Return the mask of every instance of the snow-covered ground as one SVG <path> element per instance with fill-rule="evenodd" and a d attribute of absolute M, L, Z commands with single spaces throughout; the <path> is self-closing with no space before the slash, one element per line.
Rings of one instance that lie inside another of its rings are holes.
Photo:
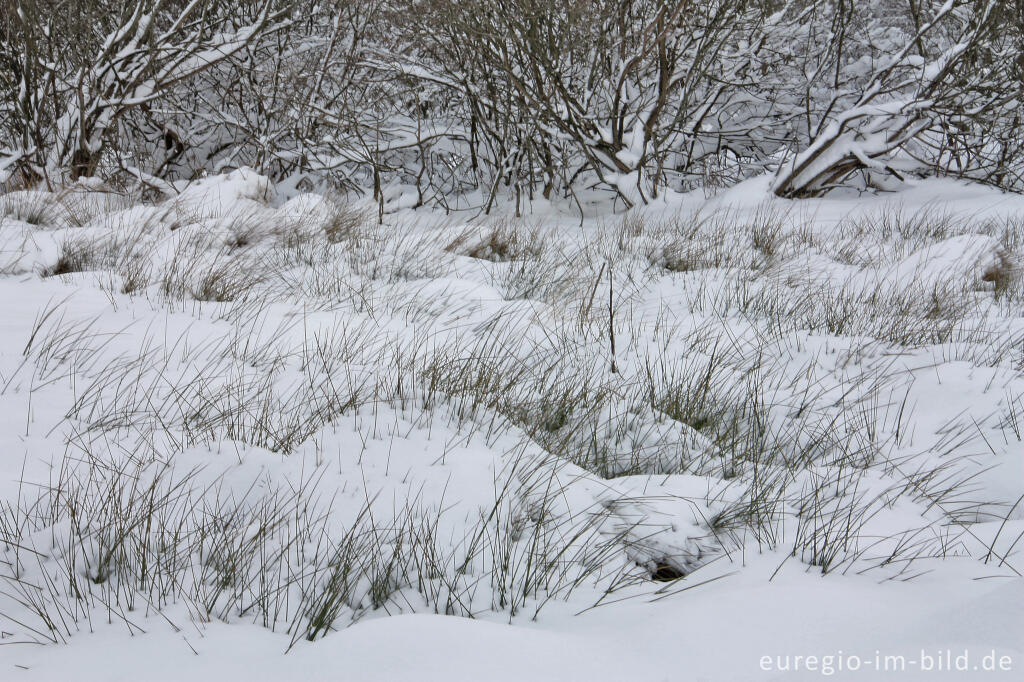
<path fill-rule="evenodd" d="M 0 668 L 2 679 L 607 680 L 910 679 L 1016 679 L 1024 665 L 1024 292 L 1016 271 L 1024 243 L 1024 198 L 944 180 L 921 181 L 896 193 L 795 201 L 771 198 L 768 178 L 753 179 L 713 198 L 679 196 L 621 216 L 595 205 L 584 221 L 546 205 L 522 219 L 401 210 L 378 217 L 375 208 L 308 195 L 284 196 L 259 175 L 244 170 L 195 183 L 167 202 L 143 203 L 93 187 L 0 196 Z"/>

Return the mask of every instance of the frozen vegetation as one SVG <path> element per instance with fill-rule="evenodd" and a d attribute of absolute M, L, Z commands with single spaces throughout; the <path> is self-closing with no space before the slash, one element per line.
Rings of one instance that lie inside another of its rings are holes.
<path fill-rule="evenodd" d="M 0 680 L 669 681 L 1022 679 L 1024 646 L 1024 0 L 1 0 L 0 5 Z"/>
<path fill-rule="evenodd" d="M 1017 275 L 1024 199 L 947 180 L 923 181 L 896 194 L 796 201 L 774 198 L 762 177 L 711 198 L 684 194 L 618 216 L 603 210 L 582 220 L 548 205 L 521 219 L 399 210 L 378 219 L 375 205 L 278 191 L 265 177 L 244 169 L 198 182 L 161 202 L 142 202 L 92 184 L 6 194 L 0 203 L 2 251 L 0 593 L 3 675 L 10 679 L 264 678 L 361 679 L 757 679 L 762 654 L 917 654 L 924 647 L 1021 656 L 1024 531 L 1023 289 Z"/>

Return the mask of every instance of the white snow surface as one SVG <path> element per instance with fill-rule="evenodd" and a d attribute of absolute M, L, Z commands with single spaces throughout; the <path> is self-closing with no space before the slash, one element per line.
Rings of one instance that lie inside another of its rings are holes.
<path fill-rule="evenodd" d="M 90 185 L 61 193 L 17 192 L 0 198 L 0 678 L 6 680 L 595 680 L 1016 679 L 1024 665 L 1024 433 L 1024 316 L 1015 258 L 1024 241 L 1024 198 L 947 180 L 920 181 L 895 193 L 795 201 L 775 199 L 764 176 L 714 196 L 674 196 L 628 214 L 577 218 L 546 204 L 524 219 L 397 210 L 379 225 L 373 208 L 309 194 L 284 199 L 267 179 L 245 169 L 199 181 L 168 201 L 147 205 Z M 311 595 L 323 593 L 351 537 L 365 566 L 325 627 L 307 638 Z M 923 669 L 948 651 L 980 667 L 989 655 L 1013 661 L 1008 671 Z M 169 500 L 161 531 L 133 520 L 144 500 Z M 874 670 L 878 655 L 910 661 L 897 673 Z M 824 663 L 853 657 L 862 669 L 824 671 Z M 416 563 L 425 546 L 442 558 L 430 568 Z M 804 657 L 797 670 L 779 670 L 778 656 Z M 539 583 L 528 580 L 533 562 L 549 562 Z M 282 582 L 275 591 L 255 584 L 267 576 Z M 672 581 L 651 579 L 670 566 Z M 179 586 L 154 586 L 162 574 Z"/>

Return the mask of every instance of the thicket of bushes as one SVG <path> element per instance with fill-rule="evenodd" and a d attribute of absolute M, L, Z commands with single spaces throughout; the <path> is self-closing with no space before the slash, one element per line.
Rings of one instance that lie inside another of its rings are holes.
<path fill-rule="evenodd" d="M 544 197 L 578 202 L 587 189 L 607 190 L 631 206 L 673 189 L 729 184 L 766 170 L 776 173 L 773 189 L 779 196 L 814 196 L 842 184 L 880 184 L 909 173 L 951 174 L 1015 190 L 1024 190 L 1024 0 L 708 0 L 65 0 L 11 0 L 0 11 L 0 181 L 8 187 L 97 176 L 166 188 L 165 182 L 247 165 L 283 183 L 369 190 L 383 202 L 448 204 L 455 196 L 488 208 L 497 197 Z"/>

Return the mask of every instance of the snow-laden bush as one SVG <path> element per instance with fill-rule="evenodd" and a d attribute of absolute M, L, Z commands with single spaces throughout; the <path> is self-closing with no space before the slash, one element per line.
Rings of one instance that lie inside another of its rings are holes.
<path fill-rule="evenodd" d="M 673 190 L 730 184 L 756 173 L 776 172 L 774 190 L 783 197 L 813 196 L 843 185 L 884 188 L 914 172 L 961 175 L 1010 189 L 1022 189 L 1020 46 L 1024 29 L 1008 4 L 989 0 L 871 2 L 723 0 L 695 4 L 686 0 L 539 0 L 448 2 L 429 0 L 251 0 L 241 3 L 218 0 L 120 0 L 116 3 L 76 3 L 74 13 L 50 13 L 52 0 L 18 0 L 2 9 L 3 66 L 0 70 L 0 181 L 13 188 L 95 174 L 158 194 L 174 194 L 174 182 L 248 165 L 297 193 L 317 188 L 372 193 L 378 214 L 425 204 L 493 210 L 496 200 L 570 202 L 583 212 L 595 189 L 628 206 L 650 202 Z"/>

